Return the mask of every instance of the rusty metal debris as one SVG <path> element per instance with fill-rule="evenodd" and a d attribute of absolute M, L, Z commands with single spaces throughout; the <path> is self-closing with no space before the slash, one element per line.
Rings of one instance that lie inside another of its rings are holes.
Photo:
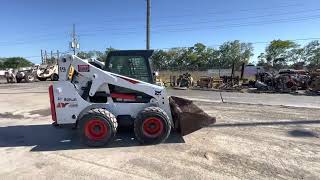
<path fill-rule="evenodd" d="M 201 76 L 199 80 L 197 82 L 197 87 L 202 88 L 213 88 L 217 89 L 218 88 L 223 84 L 223 80 L 221 78 L 217 78 L 206 76 Z"/>
<path fill-rule="evenodd" d="M 190 73 L 185 73 L 181 75 L 179 75 L 179 78 L 177 80 L 177 86 L 180 87 L 186 87 L 188 88 L 193 86 L 193 79 Z"/>
<path fill-rule="evenodd" d="M 309 86 L 310 90 L 315 91 L 320 91 L 320 69 L 319 69 L 315 71 L 310 74 L 310 84 Z"/>

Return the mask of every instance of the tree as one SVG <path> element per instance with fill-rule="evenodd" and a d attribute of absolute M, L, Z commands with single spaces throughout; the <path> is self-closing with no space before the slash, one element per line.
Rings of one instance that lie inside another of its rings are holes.
<path fill-rule="evenodd" d="M 288 51 L 287 58 L 287 62 L 290 62 L 294 64 L 299 63 L 305 61 L 305 53 L 304 48 L 293 48 L 295 49 L 290 49 L 292 50 Z"/>
<path fill-rule="evenodd" d="M 219 47 L 221 63 L 222 68 L 232 68 L 230 67 L 234 64 L 236 68 L 240 68 L 241 66 L 241 64 L 245 63 L 247 64 L 252 56 L 253 56 L 253 49 L 252 44 L 248 43 L 239 43 L 241 42 L 237 40 L 235 41 L 230 41 L 225 43 Z"/>
<path fill-rule="evenodd" d="M 240 67 L 242 63 L 247 63 L 252 55 L 253 49 L 251 43 L 240 43 L 238 40 L 233 42 L 228 42 L 221 46 L 219 50 L 212 48 L 208 47 L 201 43 L 197 43 L 193 46 L 188 48 L 172 48 L 167 51 L 161 50 L 155 51 L 152 57 L 153 65 L 156 70 L 205 70 L 222 67 L 225 68 L 231 68 L 233 62 L 235 63 L 236 67 Z"/>
<path fill-rule="evenodd" d="M 270 69 L 271 68 L 270 64 L 267 63 L 266 57 L 265 53 L 261 53 L 257 58 L 258 58 L 257 66 L 260 66 L 266 69 Z"/>
<path fill-rule="evenodd" d="M 305 60 L 309 65 L 309 67 L 313 69 L 318 68 L 320 68 L 320 42 L 317 40 L 311 42 L 304 47 L 305 56 Z"/>
<path fill-rule="evenodd" d="M 217 50 L 213 48 L 207 48 L 207 50 L 206 55 L 208 59 L 206 67 L 208 68 L 206 69 L 210 69 L 219 68 L 220 66 L 220 54 L 219 50 Z"/>
<path fill-rule="evenodd" d="M 167 70 L 169 67 L 169 57 L 168 53 L 163 50 L 158 50 L 154 52 L 151 58 L 154 70 L 160 71 L 161 70 Z"/>
<path fill-rule="evenodd" d="M 32 66 L 32 63 L 28 60 L 24 58 L 20 57 L 11 57 L 9 58 L 5 58 L 5 59 L 2 64 L 3 68 L 14 68 L 14 69 L 23 67 L 27 67 Z"/>
<path fill-rule="evenodd" d="M 167 51 L 168 59 L 168 70 L 183 70 L 187 68 L 185 67 L 184 66 L 183 60 L 182 56 L 185 50 L 186 49 L 180 48 L 172 48 Z"/>
<path fill-rule="evenodd" d="M 4 67 L 3 63 L 5 59 L 4 58 L 0 58 L 0 69 L 4 69 Z"/>
<path fill-rule="evenodd" d="M 210 59 L 211 59 L 210 56 L 212 55 L 211 52 L 211 48 L 206 47 L 205 45 L 201 43 L 196 43 L 193 48 L 195 56 L 195 62 L 193 62 L 192 67 L 196 68 L 198 70 L 206 70 L 210 67 L 208 67 Z"/>
<path fill-rule="evenodd" d="M 87 52 L 81 51 L 77 53 L 77 55 L 79 58 L 86 59 L 93 58 L 94 54 L 95 55 L 94 51 L 89 51 Z"/>
<path fill-rule="evenodd" d="M 287 65 L 288 59 L 287 59 L 289 51 L 294 48 L 297 48 L 298 46 L 295 42 L 288 40 L 274 40 L 266 47 L 265 54 L 267 62 L 267 63 L 278 69 L 283 67 Z"/>
<path fill-rule="evenodd" d="M 83 51 L 78 52 L 77 56 L 83 59 L 95 58 L 100 61 L 104 62 L 106 59 L 108 52 L 113 51 L 111 50 L 116 50 L 114 49 L 110 47 L 111 48 L 107 48 L 106 51 L 103 52 L 94 50 L 92 51 L 85 52 Z"/>
<path fill-rule="evenodd" d="M 287 59 L 288 62 L 291 63 L 290 67 L 294 69 L 303 69 L 306 64 L 306 56 L 305 49 L 303 48 L 295 48 L 293 49 L 288 52 Z"/>

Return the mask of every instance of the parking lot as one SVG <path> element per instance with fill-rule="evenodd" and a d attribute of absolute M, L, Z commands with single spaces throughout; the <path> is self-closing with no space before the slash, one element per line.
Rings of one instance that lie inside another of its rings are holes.
<path fill-rule="evenodd" d="M 137 143 L 132 132 L 120 131 L 113 143 L 103 148 L 89 148 L 79 143 L 76 130 L 55 128 L 51 126 L 51 120 L 47 90 L 50 82 L 36 82 L 38 83 L 6 84 L 0 84 L 0 167 L 0 177 L 4 179 L 15 179 L 19 177 L 23 179 L 72 179 L 221 179 L 320 179 L 320 96 L 304 96 L 284 94 L 256 94 L 223 92 L 222 97 L 226 103 L 222 103 L 220 93 L 208 91 L 193 91 L 169 90 L 169 95 L 180 96 L 192 99 L 210 115 L 217 117 L 217 124 L 183 137 L 173 133 L 165 144 L 150 146 L 142 146 Z"/>

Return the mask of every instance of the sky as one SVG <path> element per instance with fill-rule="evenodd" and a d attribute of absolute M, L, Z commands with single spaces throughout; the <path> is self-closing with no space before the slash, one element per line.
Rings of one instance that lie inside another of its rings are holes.
<path fill-rule="evenodd" d="M 158 49 L 191 46 L 198 42 L 217 48 L 223 42 L 236 40 L 253 43 L 255 56 L 250 60 L 255 62 L 257 55 L 263 52 L 268 42 L 275 39 L 285 39 L 294 40 L 302 45 L 314 39 L 320 39 L 320 0 L 314 0 L 234 0 L 151 0 L 151 49 Z M 70 51 L 69 44 L 71 40 L 72 24 L 75 24 L 81 51 L 102 50 L 111 47 L 118 49 L 144 49 L 146 42 L 145 28 L 146 24 L 146 0 L 36 0 L 0 0 L 0 57 L 20 56 L 25 57 L 35 63 L 40 63 L 40 50 L 55 51 L 66 52 Z"/>

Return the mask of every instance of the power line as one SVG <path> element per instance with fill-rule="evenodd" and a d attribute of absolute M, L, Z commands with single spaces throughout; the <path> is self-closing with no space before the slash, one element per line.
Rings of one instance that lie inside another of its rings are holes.
<path fill-rule="evenodd" d="M 285 39 L 283 40 L 295 41 L 293 42 L 300 41 L 305 41 L 316 40 L 320 40 L 320 37 L 313 37 L 309 38 L 305 38 L 291 39 Z M 167 50 L 179 48 L 190 48 L 194 46 L 180 46 L 178 47 L 162 48 L 156 48 L 156 50 Z M 254 44 L 269 44 L 272 40 L 270 41 L 266 41 L 250 42 L 246 42 L 253 45 Z M 218 47 L 224 44 L 215 44 L 213 45 L 209 45 L 206 47 Z M 277 39 L 276 37 L 275 39 Z"/>
<path fill-rule="evenodd" d="M 52 41 L 61 40 L 61 38 L 47 38 L 45 39 L 41 39 L 39 40 L 38 38 L 38 41 L 31 40 L 18 42 L 11 43 L 5 44 L 0 44 L 0 46 L 4 47 L 5 46 L 14 46 L 18 45 L 31 44 L 40 43 L 48 41 Z"/>
<path fill-rule="evenodd" d="M 221 15 L 233 13 L 246 12 L 257 11 L 262 10 L 264 11 L 269 10 L 273 10 L 286 8 L 291 7 L 302 7 L 300 6 L 304 4 L 299 3 L 299 4 L 280 5 L 276 6 L 260 7 L 258 8 L 242 9 L 237 10 L 233 9 L 226 10 L 211 12 L 206 12 L 205 16 L 210 15 Z M 165 16 L 159 17 L 156 19 L 163 18 L 170 19 L 174 17 L 187 17 L 194 16 L 194 13 L 190 13 L 190 14 L 179 15 L 175 16 Z"/>
<path fill-rule="evenodd" d="M 315 12 L 320 11 L 320 9 L 309 9 L 311 10 L 306 10 L 293 12 L 289 12 L 281 13 L 261 15 L 257 16 L 253 16 L 237 18 L 228 18 L 224 19 L 210 20 L 199 21 L 195 23 L 192 23 L 188 22 L 188 24 L 197 24 L 211 23 L 224 22 L 228 21 L 243 20 L 247 20 L 260 18 L 267 17 L 271 17 L 285 15 L 294 15 L 308 12 Z M 167 25 L 169 24 L 161 25 L 155 25 L 155 27 L 160 27 L 165 26 L 165 27 L 181 25 L 186 25 L 186 23 L 174 23 L 176 24 Z"/>
<path fill-rule="evenodd" d="M 255 8 L 245 9 L 238 9 L 240 10 L 231 9 L 219 11 L 210 12 L 206 13 L 206 16 L 211 14 L 212 15 L 216 14 L 219 15 L 234 13 L 245 12 L 257 11 L 262 10 L 266 11 L 267 10 L 274 10 L 286 8 L 291 7 L 299 7 L 301 10 L 301 6 L 305 4 L 301 3 L 297 3 L 295 4 L 282 4 L 275 6 L 268 6 Z M 159 19 L 163 19 L 168 20 L 168 19 L 172 20 L 172 18 L 177 17 L 183 17 L 194 16 L 194 13 L 190 13 L 188 14 L 181 14 L 177 16 L 164 16 L 156 18 Z M 101 24 L 101 22 L 114 22 L 115 20 L 116 19 L 111 19 L 109 20 L 103 20 L 98 22 L 88 23 L 83 23 L 83 21 L 82 20 L 78 22 L 77 23 L 77 24 L 86 26 L 92 24 Z M 139 18 L 139 20 L 141 20 L 145 17 L 138 17 L 132 18 L 132 16 L 128 16 L 118 20 L 122 23 L 126 21 L 127 22 L 131 22 L 138 19 L 135 18 Z M 52 30 L 55 26 L 52 26 L 52 24 L 48 24 L 46 28 L 43 28 L 43 29 L 46 33 L 48 30 Z M 62 25 L 60 23 L 59 29 L 63 28 L 62 27 Z M 20 33 L 24 33 L 25 32 L 25 28 L 23 32 Z M 190 11 L 189 9 L 188 13 Z M 33 29 L 34 31 L 34 26 Z"/>
<path fill-rule="evenodd" d="M 308 10 L 299 11 L 293 12 L 289 12 L 273 14 L 269 14 L 256 16 L 252 16 L 240 18 L 231 18 L 215 20 L 207 20 L 199 22 L 193 23 L 191 24 L 195 25 L 204 24 L 212 22 L 212 23 L 221 22 L 225 22 L 239 20 L 246 20 L 259 18 L 266 17 L 279 16 L 284 15 L 288 15 L 299 14 L 309 12 L 315 12 L 320 10 L 320 9 L 310 9 Z M 127 28 L 109 28 L 101 27 L 104 29 L 98 29 L 94 31 L 90 30 L 91 31 L 83 31 L 86 32 L 101 32 L 114 30 L 115 31 L 124 30 L 122 29 L 129 30 L 141 30 L 141 27 Z M 156 28 L 156 29 L 160 27 L 160 28 L 163 27 L 163 28 L 168 27 L 172 27 L 172 26 L 176 27 L 179 25 L 188 25 L 184 23 L 180 24 L 182 23 L 178 24 L 162 24 L 153 26 Z M 21 40 L 13 44 L 25 44 L 27 43 Z M 36 37 L 34 39 L 36 38 L 45 37 L 52 35 L 53 33 L 45 35 Z M 5 41 L 7 42 L 2 41 L 0 44 L 2 43 L 6 44 L 12 42 Z M 123 35 L 125 32 L 121 33 L 118 35 Z M 84 34 L 84 36 L 89 36 L 86 34 Z M 33 42 L 33 40 L 30 40 L 30 42 Z M 132 32 L 127 32 L 130 33 Z"/>
<path fill-rule="evenodd" d="M 160 27 L 169 27 L 173 26 L 176 27 L 179 25 L 187 25 L 191 24 L 195 25 L 209 23 L 225 22 L 239 20 L 247 20 L 260 18 L 267 17 L 271 17 L 278 16 L 276 17 L 283 15 L 294 15 L 304 13 L 310 13 L 320 11 L 320 9 L 318 8 L 316 9 L 310 9 L 301 11 L 289 12 L 282 13 L 270 14 L 263 15 L 253 16 L 238 18 L 231 18 L 214 20 L 210 19 L 209 20 L 207 19 L 203 21 L 192 23 L 188 22 L 187 24 L 185 23 L 166 24 L 154 25 L 155 28 Z M 93 31 L 91 29 L 88 31 L 82 31 L 82 33 L 89 32 L 103 32 L 115 30 L 115 31 L 124 30 L 122 29 L 129 30 L 141 30 L 141 26 L 130 27 L 120 28 L 111 28 L 103 26 Z"/>
<path fill-rule="evenodd" d="M 236 24 L 230 24 L 220 25 L 205 27 L 186 27 L 170 29 L 161 29 L 153 28 L 157 30 L 150 31 L 155 34 L 160 34 L 164 32 L 179 32 L 179 33 L 183 32 L 192 31 L 204 30 L 213 29 L 211 30 L 219 29 L 234 28 L 238 27 L 257 26 L 272 24 L 284 23 L 289 22 L 299 22 L 307 20 L 311 20 L 318 19 L 320 18 L 320 13 L 319 15 L 309 16 L 295 18 L 290 18 L 274 20 L 264 21 L 260 21 L 252 22 L 244 24 L 240 23 Z M 116 35 L 141 34 L 138 32 L 133 31 L 130 31 L 126 32 L 113 34 L 111 35 Z M 83 34 L 83 36 L 96 36 L 99 35 L 95 33 L 89 34 L 91 33 L 87 34 Z M 103 31 L 105 30 L 101 30 L 101 32 Z M 96 32 L 98 31 L 93 31 Z"/>
<path fill-rule="evenodd" d="M 66 34 L 62 33 L 51 33 L 47 34 L 43 34 L 35 36 L 28 36 L 30 39 L 30 41 L 36 39 L 38 39 L 50 37 L 59 37 L 57 36 L 58 34 L 61 38 L 61 34 L 64 34 L 66 37 Z M 14 41 L 18 43 L 19 42 L 23 42 L 27 40 L 23 39 L 19 38 L 21 39 L 15 39 Z M 0 45 L 2 43 L 10 43 L 13 41 L 0 41 Z"/>
<path fill-rule="evenodd" d="M 165 29 L 166 32 L 182 32 L 199 30 L 199 29 L 200 28 L 200 30 L 207 29 L 212 29 L 231 28 L 239 27 L 252 26 L 258 26 L 262 25 L 273 24 L 289 22 L 298 22 L 308 20 L 320 19 L 320 15 L 315 15 L 317 16 L 310 16 L 293 19 L 292 18 L 288 19 L 284 19 L 265 21 L 261 21 L 253 22 L 246 24 L 231 24 L 212 26 L 207 27 L 203 27 L 192 28 L 194 27 L 189 28 L 185 28 L 169 29 Z M 161 33 L 161 31 L 152 31 L 155 33 Z"/>
<path fill-rule="evenodd" d="M 202 27 L 185 27 L 169 29 L 165 29 L 155 28 L 157 30 L 150 31 L 155 34 L 160 34 L 164 32 L 177 32 L 182 33 L 180 32 L 194 31 L 203 30 L 214 29 L 212 30 L 219 29 L 234 28 L 239 27 L 254 26 L 258 26 L 270 24 L 284 23 L 287 22 L 298 22 L 307 20 L 311 20 L 318 19 L 320 18 L 320 14 L 318 15 L 308 16 L 293 18 L 289 18 L 273 20 L 265 21 L 260 21 L 250 22 L 245 24 L 241 23 L 235 24 L 230 24 Z M 17 45 L 30 44 L 38 43 L 40 42 L 36 42 L 29 40 L 31 41 L 23 41 L 15 43 L 4 44 L 0 44 L 0 46 L 13 46 Z M 124 32 L 112 33 L 112 36 L 119 35 L 126 35 L 141 34 L 140 32 L 132 31 L 126 31 L 128 32 Z M 94 33 L 99 31 L 91 31 L 91 33 L 83 34 L 80 35 L 83 36 L 95 36 L 98 34 Z M 61 40 L 57 38 L 49 38 L 40 40 L 40 41 L 44 41 Z M 101 32 L 104 31 L 108 31 L 106 30 L 101 30 Z"/>
<path fill-rule="evenodd" d="M 289 7 L 300 7 L 305 4 L 300 3 L 298 4 L 287 4 L 275 6 L 262 7 L 258 8 L 244 9 L 237 10 L 233 9 L 230 9 L 221 11 L 207 12 L 206 15 L 222 15 L 226 14 L 244 12 L 248 12 L 262 10 L 266 11 L 267 10 L 272 10 L 281 9 Z M 190 17 L 190 16 L 194 17 L 194 13 L 190 13 L 186 14 L 182 14 L 175 16 L 166 16 L 156 17 L 157 20 L 162 20 L 160 19 L 168 20 L 172 20 L 172 18 L 179 17 L 179 18 L 182 17 L 182 18 L 186 17 Z M 118 19 L 121 23 L 129 21 L 130 22 L 131 22 L 138 19 L 136 18 L 138 18 L 143 21 L 144 17 L 136 17 L 132 18 L 132 16 L 128 17 L 125 17 L 121 19 Z M 113 22 L 116 20 L 112 19 L 110 20 L 103 20 L 98 22 L 100 25 L 101 23 L 102 22 Z M 84 25 L 93 24 L 97 24 L 95 23 L 87 23 Z M 79 22 L 79 24 L 84 24 L 81 22 Z M 181 8 L 178 9 L 181 10 Z"/>
<path fill-rule="evenodd" d="M 23 58 L 28 59 L 37 58 L 41 58 L 41 55 L 34 55 L 32 56 L 22 56 Z M 65 51 L 63 52 L 59 52 L 60 56 L 62 54 L 66 54 L 71 52 L 69 51 Z M 55 55 L 56 55 L 56 53 L 52 53 Z"/>
<path fill-rule="evenodd" d="M 303 41 L 316 40 L 320 40 L 320 37 L 313 37 L 309 38 L 305 38 L 291 39 L 284 39 L 286 40 L 293 41 L 297 42 L 295 41 Z M 180 47 L 160 48 L 155 48 L 155 50 L 167 50 L 181 48 L 190 48 L 194 46 L 178 46 Z M 253 44 L 267 44 L 271 42 L 272 40 L 270 41 L 262 41 L 252 42 L 248 42 L 246 43 Z M 36 56 L 28 56 L 22 57 L 27 59 L 34 58 L 39 58 L 42 56 L 38 55 L 34 55 Z M 215 47 L 223 45 L 224 44 L 216 44 L 212 45 L 208 45 L 207 47 Z M 65 51 L 63 52 L 59 52 L 62 54 L 66 54 L 71 52 L 69 51 Z M 88 52 L 92 50 L 88 50 L 86 51 L 81 51 L 84 52 Z M 276 37 L 275 39 L 277 39 Z"/>
<path fill-rule="evenodd" d="M 213 21 L 205 21 L 197 23 L 192 23 L 192 25 L 196 25 L 201 24 L 213 22 L 224 22 L 243 19 L 244 20 L 248 20 L 252 18 L 267 17 L 271 16 L 273 15 L 266 15 L 262 16 L 255 16 L 244 18 L 225 19 Z M 89 36 L 94 34 L 94 36 L 96 32 L 106 32 L 111 30 L 115 30 L 120 31 L 118 30 L 123 30 L 123 28 L 109 29 L 111 28 L 102 28 L 104 29 L 99 29 L 92 31 L 93 30 L 87 31 L 81 31 L 84 32 L 88 32 L 90 33 L 80 34 L 83 36 Z M 312 16 L 294 17 L 296 18 L 285 19 L 267 20 L 266 23 L 270 22 L 270 21 L 289 20 L 289 21 L 302 18 L 313 18 L 315 17 L 313 14 Z M 164 25 L 160 26 L 155 25 L 154 27 L 156 27 L 153 29 L 161 29 L 158 27 L 164 27 L 164 28 L 173 26 L 176 27 L 178 26 L 176 25 L 186 25 L 184 24 L 177 24 L 173 25 L 173 24 L 171 25 Z M 122 35 L 128 33 L 134 33 L 136 32 L 128 31 L 126 32 L 118 32 L 111 34 L 114 35 Z M 139 28 L 125 28 L 125 30 L 142 30 Z M 227 25 L 219 25 L 220 28 L 220 26 L 224 26 L 228 27 L 228 23 Z M 265 21 L 258 21 L 259 23 L 263 23 Z M 185 29 L 185 27 L 180 27 L 183 29 Z M 288 13 L 281 13 L 284 14 L 290 14 Z M 320 11 L 320 9 L 317 9 L 317 11 Z M 281 14 L 277 14 L 273 16 L 275 16 Z M 236 24 L 230 24 L 233 26 Z M 175 28 L 175 29 L 179 29 L 180 28 Z M 316 15 L 316 16 L 320 15 L 320 14 Z M 258 22 L 254 22 L 252 23 L 256 23 Z M 237 24 L 235 25 L 240 25 L 238 24 Z M 153 31 L 151 32 L 156 32 L 154 31 Z M 302 12 L 301 10 L 300 13 Z M 215 25 L 214 27 L 216 27 Z M 206 28 L 205 26 L 204 28 Z M 165 30 L 167 30 L 166 28 Z"/>

